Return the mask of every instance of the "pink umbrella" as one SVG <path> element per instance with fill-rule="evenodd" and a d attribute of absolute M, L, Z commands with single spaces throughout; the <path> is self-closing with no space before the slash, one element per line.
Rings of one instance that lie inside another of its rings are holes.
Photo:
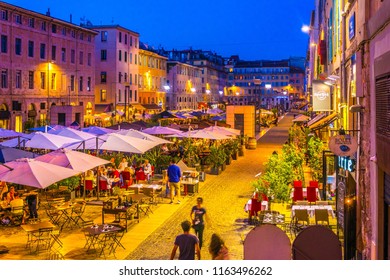
<path fill-rule="evenodd" d="M 42 189 L 47 187 L 57 182 L 62 180 L 76 175 L 81 172 L 48 163 L 39 161 L 32 159 L 22 158 L 24 159 L 18 159 L 14 161 L 9 162 L 4 165 L 0 166 L 0 181 L 24 185 Z"/>
<path fill-rule="evenodd" d="M 217 126 L 209 126 L 211 127 L 204 128 L 203 131 L 209 131 L 207 132 L 217 133 L 229 136 L 233 136 L 240 135 L 240 130 L 239 130 L 228 128 Z"/>
<path fill-rule="evenodd" d="M 86 172 L 86 171 L 101 165 L 108 164 L 109 161 L 102 159 L 98 157 L 86 154 L 81 152 L 65 149 L 60 149 L 49 153 L 35 158 L 38 161 L 44 162 L 72 169 L 77 171 Z"/>
<path fill-rule="evenodd" d="M 68 127 L 67 127 L 60 130 L 51 130 L 47 133 L 52 134 L 54 134 L 60 136 L 72 138 L 78 140 L 84 141 L 85 140 L 91 139 L 96 137 L 95 135 L 87 132 L 81 131 Z"/>
<path fill-rule="evenodd" d="M 25 147 L 35 148 L 40 149 L 44 149 L 55 150 L 80 141 L 72 138 L 60 136 L 52 134 L 44 133 L 40 132 L 36 132 L 32 138 L 26 142 Z"/>
<path fill-rule="evenodd" d="M 162 126 L 156 126 L 148 128 L 142 130 L 142 132 L 144 132 L 148 134 L 157 135 L 167 135 L 172 134 L 181 133 L 181 131 L 176 129 L 171 128 Z"/>
<path fill-rule="evenodd" d="M 172 143 L 172 142 L 146 133 L 137 130 L 131 129 L 127 130 L 121 130 L 115 133 L 117 133 L 123 135 L 150 141 L 155 142 L 159 143 L 157 144 L 162 144 L 167 143 L 165 144 Z"/>
<path fill-rule="evenodd" d="M 231 137 L 226 135 L 221 134 L 216 132 L 212 132 L 201 130 L 192 130 L 178 134 L 170 135 L 170 137 L 179 137 L 194 138 L 207 139 L 214 140 L 218 140 L 231 139 Z"/>

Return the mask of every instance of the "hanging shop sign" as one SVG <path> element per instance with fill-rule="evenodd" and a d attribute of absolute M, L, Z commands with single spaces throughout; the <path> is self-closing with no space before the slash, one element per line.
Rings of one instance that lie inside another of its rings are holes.
<path fill-rule="evenodd" d="M 356 27 L 355 20 L 355 13 L 353 13 L 349 20 L 349 28 L 348 26 L 349 32 L 349 40 L 352 40 L 355 36 L 355 25 Z"/>
<path fill-rule="evenodd" d="M 329 142 L 329 148 L 335 155 L 340 156 L 351 156 L 356 153 L 357 149 L 357 142 L 356 137 L 347 134 L 345 135 L 338 135 L 330 137 Z"/>
<path fill-rule="evenodd" d="M 315 80 L 312 82 L 313 86 L 313 99 L 312 97 L 313 103 L 313 111 L 331 111 L 331 101 L 330 86 L 326 84 L 322 81 Z"/>
<path fill-rule="evenodd" d="M 348 157 L 339 156 L 338 159 L 338 166 L 343 169 L 350 172 L 354 172 L 356 168 L 356 160 L 352 159 Z"/>

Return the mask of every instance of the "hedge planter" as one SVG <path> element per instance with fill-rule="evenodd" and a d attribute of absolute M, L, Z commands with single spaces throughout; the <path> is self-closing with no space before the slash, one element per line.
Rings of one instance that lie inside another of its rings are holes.
<path fill-rule="evenodd" d="M 236 152 L 232 154 L 232 158 L 233 160 L 237 160 L 238 158 L 238 152 Z"/>
<path fill-rule="evenodd" d="M 219 167 L 211 167 L 210 172 L 210 174 L 215 175 L 219 175 L 221 172 L 221 168 Z"/>

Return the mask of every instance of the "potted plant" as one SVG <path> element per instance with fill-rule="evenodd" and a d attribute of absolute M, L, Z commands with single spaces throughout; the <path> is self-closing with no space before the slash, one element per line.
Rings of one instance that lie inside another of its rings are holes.
<path fill-rule="evenodd" d="M 211 174 L 218 175 L 220 174 L 222 164 L 223 164 L 225 160 L 225 156 L 221 149 L 218 148 L 214 146 L 213 145 L 210 149 L 210 153 L 205 162 L 211 165 Z"/>
<path fill-rule="evenodd" d="M 229 145 L 230 150 L 231 148 L 232 154 L 232 158 L 233 160 L 237 160 L 238 158 L 238 152 L 240 147 L 240 143 L 238 139 L 234 139 L 233 141 L 232 139 Z"/>
<path fill-rule="evenodd" d="M 223 149 L 225 153 L 226 157 L 225 163 L 227 164 L 225 165 L 229 165 L 231 164 L 233 151 L 231 147 L 232 146 L 228 144 L 230 143 L 226 143 L 224 144 L 223 145 Z"/>

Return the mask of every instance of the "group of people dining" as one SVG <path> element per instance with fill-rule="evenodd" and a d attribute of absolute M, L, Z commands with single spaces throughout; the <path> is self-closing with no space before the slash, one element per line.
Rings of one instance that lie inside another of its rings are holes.
<path fill-rule="evenodd" d="M 152 176 L 154 171 L 152 166 L 149 161 L 146 159 L 135 166 L 129 163 L 124 156 L 118 165 L 115 162 L 115 158 L 110 158 L 110 163 L 104 166 L 100 166 L 97 171 L 96 175 L 93 170 L 89 170 L 86 172 L 85 179 L 87 181 L 92 181 L 95 188 L 98 180 L 100 185 L 99 189 L 110 193 L 112 192 L 112 188 L 116 186 L 122 188 L 126 188 L 133 183 L 139 183 L 140 181 L 144 181 L 149 182 Z"/>

